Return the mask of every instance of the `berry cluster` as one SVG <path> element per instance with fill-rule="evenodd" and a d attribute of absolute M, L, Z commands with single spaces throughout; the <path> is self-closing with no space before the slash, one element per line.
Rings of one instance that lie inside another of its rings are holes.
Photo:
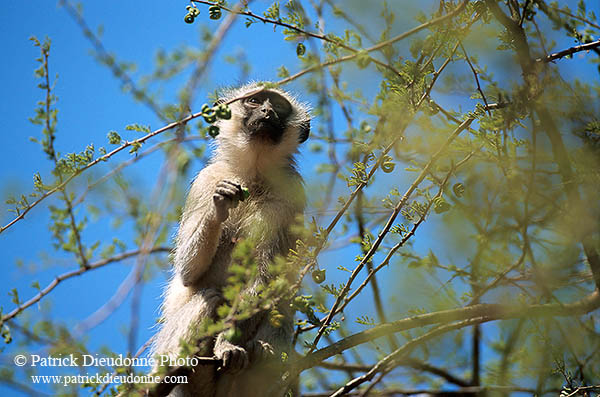
<path fill-rule="evenodd" d="M 189 5 L 185 7 L 188 11 L 184 18 L 184 21 L 189 24 L 193 23 L 195 19 L 200 13 L 200 12 L 196 7 Z"/>
<path fill-rule="evenodd" d="M 225 104 L 219 104 L 212 107 L 205 103 L 201 108 L 202 116 L 207 123 L 211 124 L 216 123 L 217 119 L 221 119 L 226 120 L 231 119 L 232 115 L 231 109 Z M 208 129 L 208 133 L 212 138 L 216 137 L 219 133 L 219 129 L 216 125 L 211 125 Z"/>

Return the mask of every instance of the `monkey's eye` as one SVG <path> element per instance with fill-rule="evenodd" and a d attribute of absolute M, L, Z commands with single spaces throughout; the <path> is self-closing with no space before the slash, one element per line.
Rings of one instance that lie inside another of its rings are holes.
<path fill-rule="evenodd" d="M 254 97 L 251 97 L 247 99 L 246 102 L 247 103 L 251 105 L 255 105 L 255 106 L 260 104 L 260 100 L 258 98 Z"/>

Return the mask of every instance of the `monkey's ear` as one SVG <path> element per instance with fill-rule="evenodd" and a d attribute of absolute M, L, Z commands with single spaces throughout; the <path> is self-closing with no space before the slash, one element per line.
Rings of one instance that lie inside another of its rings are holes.
<path fill-rule="evenodd" d="M 299 143 L 303 143 L 304 142 L 308 139 L 310 132 L 310 120 L 303 122 L 300 126 Z"/>

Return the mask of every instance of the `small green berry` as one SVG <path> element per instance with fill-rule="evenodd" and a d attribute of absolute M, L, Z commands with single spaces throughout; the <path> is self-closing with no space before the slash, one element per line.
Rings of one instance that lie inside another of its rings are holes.
<path fill-rule="evenodd" d="M 306 52 L 306 48 L 304 44 L 303 43 L 299 43 L 297 44 L 296 53 L 298 57 L 302 57 L 305 53 Z"/>
<path fill-rule="evenodd" d="M 434 205 L 434 211 L 439 214 L 447 211 L 450 210 L 451 206 L 445 201 L 443 197 L 439 196 L 440 197 L 436 197 L 433 201 Z"/>
<path fill-rule="evenodd" d="M 216 20 L 220 19 L 221 15 L 222 15 L 220 6 L 214 5 L 209 7 L 209 15 L 210 19 Z"/>
<path fill-rule="evenodd" d="M 216 114 L 218 118 L 226 120 L 231 119 L 232 114 L 231 110 L 228 106 L 224 104 L 221 104 L 217 106 Z"/>
<path fill-rule="evenodd" d="M 204 110 L 202 115 L 205 121 L 210 124 L 214 123 L 217 119 L 217 116 L 215 111 L 214 108 L 210 108 L 206 111 L 205 112 Z"/>
<path fill-rule="evenodd" d="M 242 187 L 242 197 L 243 195 L 242 201 L 246 199 L 250 196 L 250 192 L 248 188 L 244 187 Z"/>
<path fill-rule="evenodd" d="M 361 124 L 360 128 L 364 133 L 368 133 L 372 131 L 372 127 L 365 121 L 364 120 Z"/>
<path fill-rule="evenodd" d="M 186 23 L 191 24 L 193 23 L 195 18 L 194 17 L 192 14 L 189 13 L 185 15 L 184 20 Z"/>
<path fill-rule="evenodd" d="M 459 182 L 459 183 L 454 184 L 452 189 L 453 189 L 454 194 L 458 197 L 462 197 L 465 191 L 465 188 L 463 184 Z"/>
<path fill-rule="evenodd" d="M 391 157 L 386 155 L 381 165 L 381 168 L 383 172 L 388 173 L 392 173 L 395 168 L 395 163 L 393 162 Z"/>
<path fill-rule="evenodd" d="M 218 136 L 220 131 L 218 126 L 212 125 L 208 127 L 208 133 L 212 138 L 216 138 L 216 136 Z"/>
<path fill-rule="evenodd" d="M 315 283 L 319 284 L 325 281 L 326 277 L 325 270 L 317 270 L 319 269 L 312 271 L 312 278 Z"/>

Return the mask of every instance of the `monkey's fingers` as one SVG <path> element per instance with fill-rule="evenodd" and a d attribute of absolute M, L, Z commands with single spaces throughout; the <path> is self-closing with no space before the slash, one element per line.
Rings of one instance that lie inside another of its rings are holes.
<path fill-rule="evenodd" d="M 228 180 L 224 179 L 226 180 L 222 180 L 216 185 L 221 186 L 228 186 L 239 190 L 243 187 L 241 185 L 233 181 Z"/>
<path fill-rule="evenodd" d="M 236 373 L 242 370 L 248 366 L 249 361 L 247 352 L 244 349 L 236 347 L 236 348 L 226 350 L 223 354 L 222 361 L 223 359 L 222 369 L 232 373 Z"/>
<path fill-rule="evenodd" d="M 240 184 L 227 180 L 221 180 L 217 185 L 217 191 L 222 190 L 228 192 L 235 192 L 234 195 L 239 201 L 244 201 L 246 197 L 244 193 L 244 190 Z"/>
<path fill-rule="evenodd" d="M 217 194 L 221 195 L 230 199 L 239 199 L 239 194 L 237 190 L 222 186 L 217 186 L 216 191 L 215 189 L 216 194 Z"/>
<path fill-rule="evenodd" d="M 218 193 L 215 193 L 213 196 L 213 200 L 215 203 L 216 204 L 220 205 L 224 202 L 226 198 L 225 196 Z"/>

